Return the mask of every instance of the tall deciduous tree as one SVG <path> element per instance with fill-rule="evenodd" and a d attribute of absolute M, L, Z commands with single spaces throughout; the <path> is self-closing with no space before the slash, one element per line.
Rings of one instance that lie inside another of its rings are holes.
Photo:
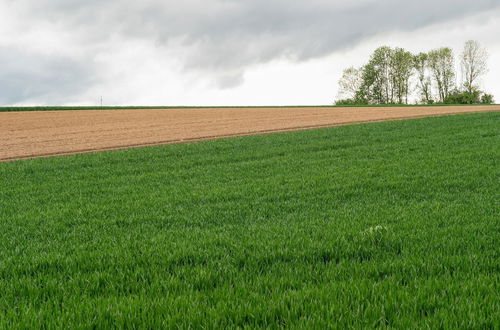
<path fill-rule="evenodd" d="M 410 79 L 413 74 L 413 55 L 409 52 L 401 48 L 397 48 L 391 51 L 390 62 L 390 72 L 389 72 L 391 83 L 392 92 L 391 93 L 392 103 L 396 102 L 399 104 L 408 103 L 408 98 L 410 90 Z"/>
<path fill-rule="evenodd" d="M 463 86 L 467 92 L 472 93 L 474 89 L 479 89 L 479 86 L 477 86 L 477 82 L 479 78 L 487 72 L 487 61 L 488 55 L 485 49 L 481 47 L 477 41 L 472 40 L 468 40 L 465 44 L 460 60 L 461 60 L 461 68 L 462 72 Z"/>
<path fill-rule="evenodd" d="M 390 69 L 391 47 L 383 46 L 376 49 L 372 55 L 369 62 L 363 69 L 362 84 L 358 94 L 360 98 L 364 99 L 371 104 L 383 104 L 392 103 L 393 99 L 390 75 Z"/>
<path fill-rule="evenodd" d="M 420 53 L 415 55 L 413 59 L 413 64 L 415 69 L 417 73 L 418 82 L 417 86 L 419 93 L 420 101 L 426 104 L 429 104 L 433 102 L 432 95 L 432 86 L 430 74 L 428 67 L 428 53 Z"/>
<path fill-rule="evenodd" d="M 429 52 L 428 56 L 429 64 L 437 89 L 439 97 L 439 101 L 442 102 L 449 96 L 453 89 L 455 85 L 454 78 L 455 80 L 454 60 L 453 51 L 449 48 L 445 47 Z"/>
<path fill-rule="evenodd" d="M 410 81 L 413 74 L 413 57 L 411 53 L 401 48 L 392 49 L 386 46 L 376 48 L 368 63 L 364 68 L 362 82 L 359 94 L 370 103 L 377 104 L 391 104 L 400 103 L 398 104 L 408 103 L 410 88 Z"/>
<path fill-rule="evenodd" d="M 343 71 L 342 77 L 339 81 L 339 87 L 338 98 L 343 99 L 355 99 L 356 95 L 359 90 L 362 83 L 362 79 L 363 69 L 361 68 L 349 67 Z"/>

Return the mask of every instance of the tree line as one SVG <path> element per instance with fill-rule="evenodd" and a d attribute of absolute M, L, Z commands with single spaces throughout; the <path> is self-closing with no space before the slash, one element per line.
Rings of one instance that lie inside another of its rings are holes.
<path fill-rule="evenodd" d="M 464 48 L 460 56 L 461 80 L 457 85 L 457 75 L 455 71 L 455 59 L 452 49 L 445 47 L 433 50 L 427 53 L 414 54 L 402 48 L 393 48 L 386 46 L 379 47 L 372 54 L 368 63 L 360 68 L 351 67 L 344 70 L 339 83 L 339 97 L 335 104 L 340 105 L 400 104 L 407 104 L 414 102 L 421 104 L 476 104 L 480 103 L 489 104 L 494 103 L 493 96 L 480 90 L 479 81 L 487 72 L 487 51 L 476 41 L 470 40 L 465 43 Z"/>

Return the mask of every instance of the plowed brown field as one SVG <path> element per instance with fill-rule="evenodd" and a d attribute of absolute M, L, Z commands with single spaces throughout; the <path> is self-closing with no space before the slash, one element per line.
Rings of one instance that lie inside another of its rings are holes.
<path fill-rule="evenodd" d="M 462 106 L 458 107 L 406 107 L 344 108 L 310 107 L 274 108 L 202 108 L 184 109 L 106 110 L 51 111 L 29 112 L 0 112 L 0 161 L 110 150 L 152 145 L 168 144 L 219 138 L 315 128 L 366 122 L 488 111 L 500 111 L 500 106 Z"/>

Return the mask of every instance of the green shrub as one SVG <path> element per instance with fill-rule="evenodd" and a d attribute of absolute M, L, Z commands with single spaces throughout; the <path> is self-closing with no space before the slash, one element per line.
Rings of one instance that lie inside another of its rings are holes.
<path fill-rule="evenodd" d="M 349 106 L 364 105 L 368 105 L 368 103 L 364 100 L 357 98 L 351 98 L 349 99 L 343 99 L 335 101 L 335 105 L 340 106 Z"/>
<path fill-rule="evenodd" d="M 481 93 L 479 90 L 475 90 L 471 92 L 464 91 L 466 92 L 464 92 L 456 91 L 452 93 L 447 97 L 445 98 L 444 103 L 447 104 L 475 104 L 480 103 L 480 99 Z"/>
<path fill-rule="evenodd" d="M 335 105 L 349 105 L 347 106 L 357 105 L 357 104 L 355 99 L 343 99 L 335 101 Z"/>
<path fill-rule="evenodd" d="M 481 99 L 481 103 L 484 104 L 492 104 L 494 103 L 494 99 L 492 94 L 488 94 L 486 93 L 482 95 Z"/>

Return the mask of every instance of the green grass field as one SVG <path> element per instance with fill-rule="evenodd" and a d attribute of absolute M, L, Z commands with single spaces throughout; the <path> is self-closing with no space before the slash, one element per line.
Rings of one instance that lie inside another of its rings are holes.
<path fill-rule="evenodd" d="M 0 328 L 190 328 L 280 327 L 303 328 L 444 328 L 499 329 L 500 323 L 500 112 L 368 124 L 177 145 L 5 163 L 0 163 Z"/>

